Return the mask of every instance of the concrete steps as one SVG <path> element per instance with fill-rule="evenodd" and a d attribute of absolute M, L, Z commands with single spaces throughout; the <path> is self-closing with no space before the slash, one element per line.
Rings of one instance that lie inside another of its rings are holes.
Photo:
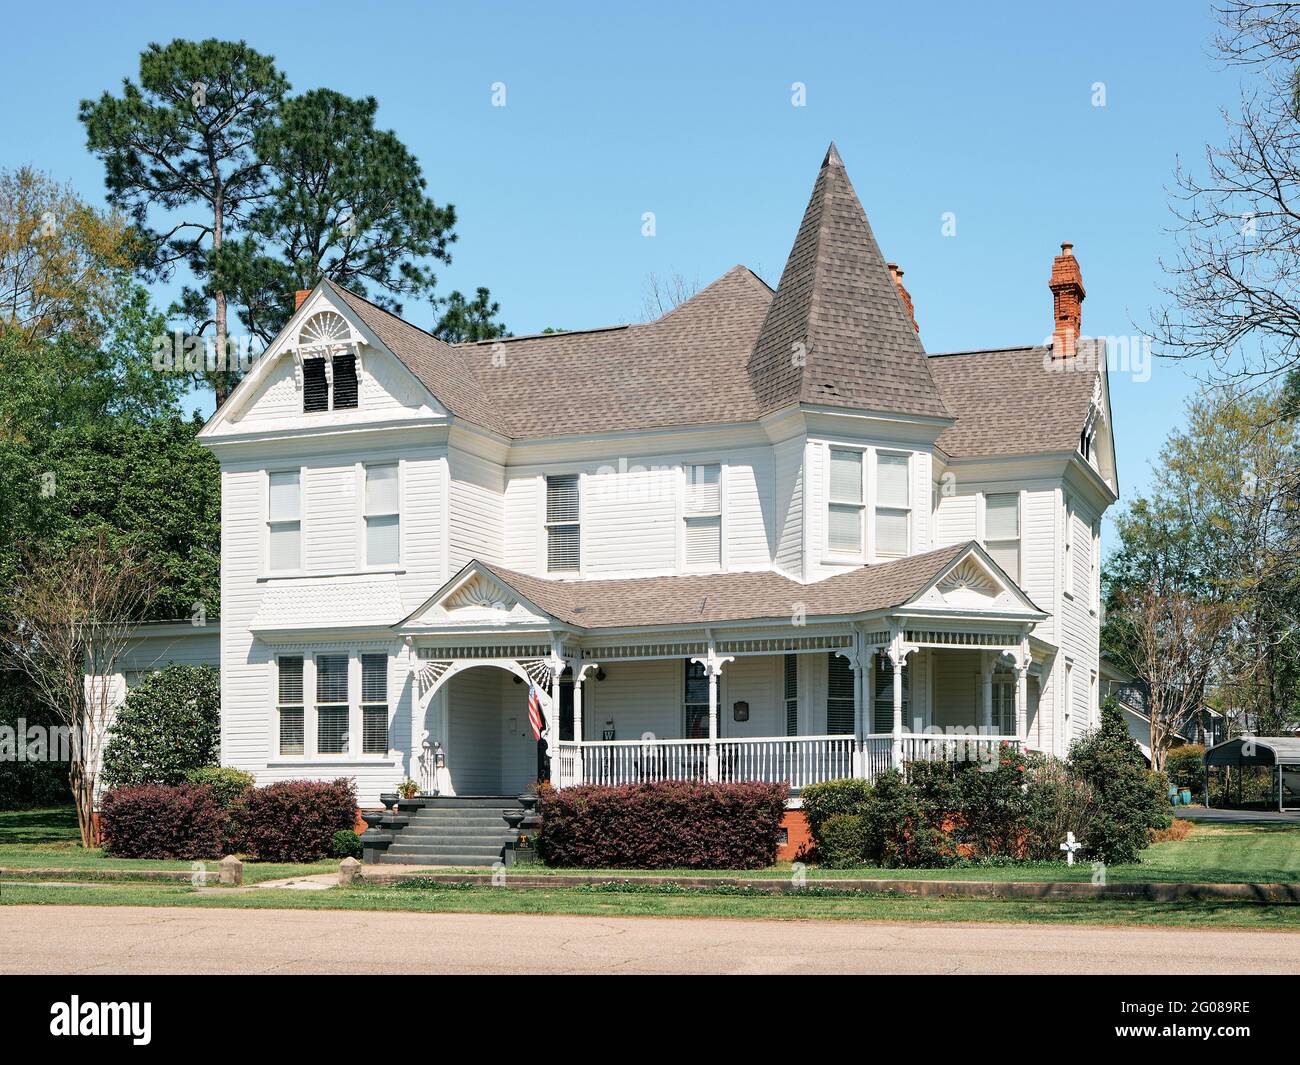
<path fill-rule="evenodd" d="M 404 801 L 397 807 L 408 819 L 404 826 L 393 828 L 389 845 L 377 858 L 379 864 L 416 864 L 472 866 L 490 866 L 503 859 L 505 844 L 513 840 L 514 835 L 504 817 L 506 812 L 523 810 L 522 805 L 516 796 L 442 796 Z"/>

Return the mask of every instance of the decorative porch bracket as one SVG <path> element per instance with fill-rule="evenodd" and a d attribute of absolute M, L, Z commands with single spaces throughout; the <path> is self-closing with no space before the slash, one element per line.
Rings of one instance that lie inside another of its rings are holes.
<path fill-rule="evenodd" d="M 905 631 L 902 626 L 892 627 L 892 635 L 890 643 L 881 649 L 881 653 L 890 660 L 893 671 L 892 693 L 893 697 L 892 736 L 892 763 L 894 768 L 901 770 L 903 763 L 903 728 L 902 713 L 903 681 L 902 672 L 908 656 L 921 650 L 918 643 L 909 643 L 905 641 Z"/>

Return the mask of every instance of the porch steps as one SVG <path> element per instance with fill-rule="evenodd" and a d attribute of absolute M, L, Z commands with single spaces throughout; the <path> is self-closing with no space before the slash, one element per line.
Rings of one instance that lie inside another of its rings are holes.
<path fill-rule="evenodd" d="M 504 817 L 505 812 L 522 810 L 522 805 L 516 796 L 448 796 L 419 799 L 417 808 L 410 810 L 407 825 L 393 830 L 391 843 L 378 858 L 380 864 L 398 864 L 490 866 L 503 859 L 504 845 L 515 837 Z"/>

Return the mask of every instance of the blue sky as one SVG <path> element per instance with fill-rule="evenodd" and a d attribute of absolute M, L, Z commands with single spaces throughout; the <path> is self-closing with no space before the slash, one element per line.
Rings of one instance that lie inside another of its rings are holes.
<path fill-rule="evenodd" d="M 928 351 L 1039 342 L 1051 331 L 1048 270 L 1061 240 L 1073 240 L 1088 290 L 1082 321 L 1087 335 L 1132 335 L 1161 298 L 1159 258 L 1172 250 L 1166 192 L 1177 156 L 1195 163 L 1223 130 L 1219 109 L 1236 101 L 1239 75 L 1212 60 L 1209 3 L 967 4 L 578 4 L 224 3 L 218 4 L 72 4 L 11 6 L 0 50 L 0 168 L 33 163 L 102 203 L 103 167 L 85 151 L 76 105 L 137 75 L 138 52 L 151 40 L 237 36 L 275 57 L 296 91 L 322 86 L 380 100 L 379 123 L 395 130 L 420 159 L 435 200 L 455 203 L 460 219 L 453 264 L 441 271 L 443 291 L 489 284 L 512 331 L 590 327 L 639 318 L 648 273 L 678 273 L 704 284 L 739 262 L 776 283 L 828 141 L 835 139 L 886 256 L 903 265 Z M 1192 386 L 1185 367 L 1158 361 L 1146 382 L 1118 373 L 1112 381 L 1122 488 L 1128 493 L 1147 483 L 1149 466 Z M 648 210 L 656 216 L 656 236 L 644 238 L 640 219 Z M 794 82 L 806 85 L 806 107 L 791 106 Z M 506 86 L 506 107 L 491 106 L 495 82 Z M 428 308 L 407 307 L 408 318 L 428 326 Z M 956 236 L 941 235 L 945 212 L 956 216 Z M 1104 83 L 1105 106 L 1093 106 L 1096 82 Z"/>

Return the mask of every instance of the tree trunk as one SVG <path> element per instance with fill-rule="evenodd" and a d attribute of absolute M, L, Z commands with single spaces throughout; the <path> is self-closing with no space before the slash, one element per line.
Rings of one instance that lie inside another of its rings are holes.
<path fill-rule="evenodd" d="M 216 334 L 216 365 L 212 377 L 217 409 L 223 404 L 230 392 L 230 382 L 229 369 L 226 363 L 227 317 L 227 303 L 225 291 L 219 287 L 214 293 L 215 307 L 214 317 Z M 214 220 L 212 246 L 214 255 L 221 249 L 224 236 L 224 203 L 223 190 L 218 185 L 214 201 Z"/>
<path fill-rule="evenodd" d="M 93 777 L 88 778 L 82 765 L 74 760 L 70 772 L 70 783 L 76 809 L 81 843 L 84 848 L 97 848 L 100 843 L 100 833 L 94 817 L 95 782 Z"/>

